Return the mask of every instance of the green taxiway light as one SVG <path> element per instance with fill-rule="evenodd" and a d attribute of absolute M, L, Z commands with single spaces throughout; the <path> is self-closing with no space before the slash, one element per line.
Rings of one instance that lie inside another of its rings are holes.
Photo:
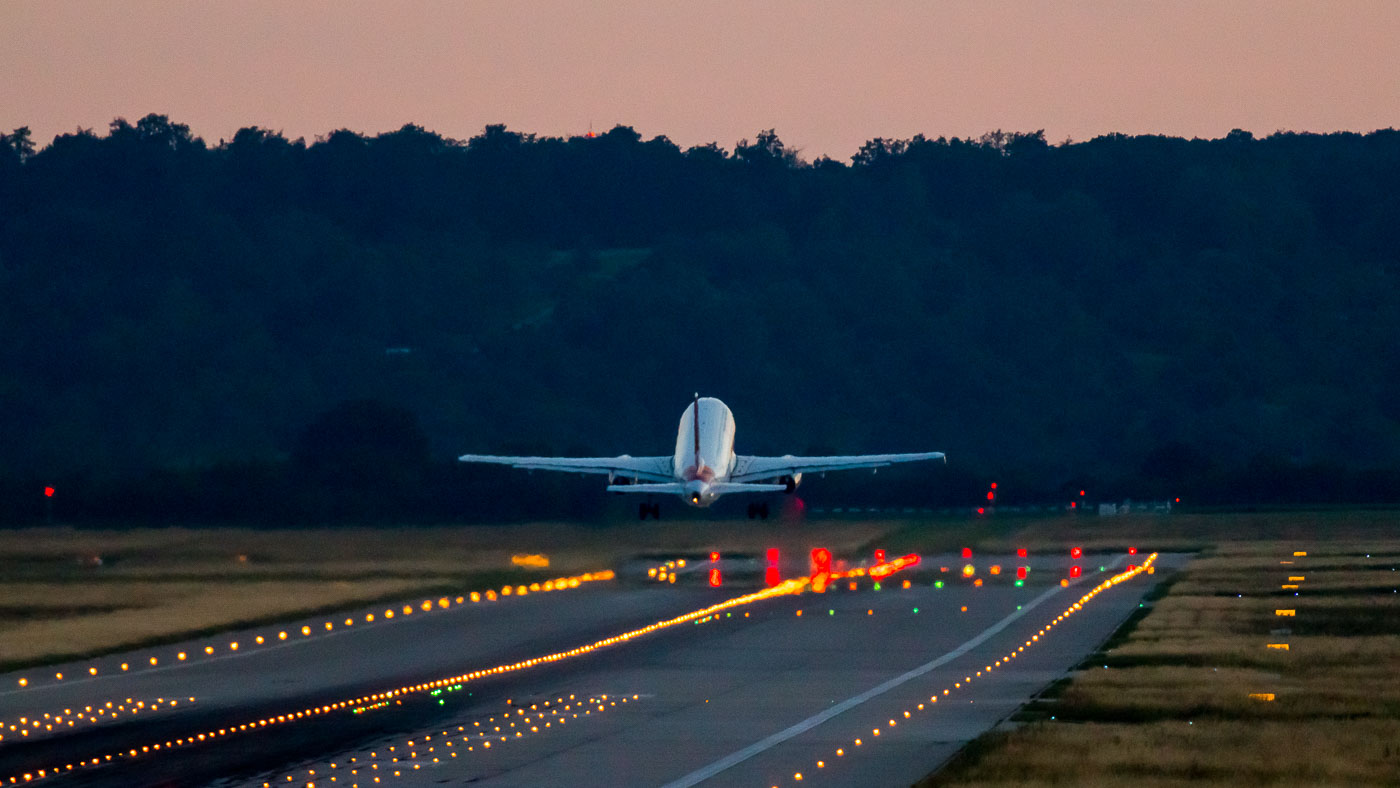
<path fill-rule="evenodd" d="M 914 609 L 913 607 L 913 613 L 917 614 L 919 612 L 919 608 L 915 607 Z"/>
<path fill-rule="evenodd" d="M 1017 579 L 1014 583 L 1015 587 L 1023 587 L 1024 585 L 1024 581 L 1020 579 Z"/>
<path fill-rule="evenodd" d="M 934 582 L 934 587 L 937 589 L 942 589 L 944 586 L 944 581 L 940 580 Z"/>
<path fill-rule="evenodd" d="M 829 609 L 828 612 L 829 616 L 834 616 L 834 609 Z"/>
<path fill-rule="evenodd" d="M 874 590 L 877 591 L 881 590 L 881 585 L 879 582 L 875 582 L 874 586 Z"/>

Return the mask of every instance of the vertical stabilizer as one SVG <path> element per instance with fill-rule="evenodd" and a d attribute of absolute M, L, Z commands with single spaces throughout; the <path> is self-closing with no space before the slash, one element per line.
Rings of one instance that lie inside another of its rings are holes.
<path fill-rule="evenodd" d="M 698 392 L 694 393 L 693 416 L 694 444 L 694 462 L 697 475 L 701 469 L 699 410 L 698 402 L 699 398 Z"/>

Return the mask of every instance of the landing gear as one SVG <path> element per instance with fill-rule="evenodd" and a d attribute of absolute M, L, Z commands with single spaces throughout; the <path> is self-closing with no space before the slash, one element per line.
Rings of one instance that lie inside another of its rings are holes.
<path fill-rule="evenodd" d="M 749 503 L 747 510 L 748 518 L 753 519 L 757 518 L 767 520 L 769 513 L 769 505 L 766 501 L 761 503 Z"/>
<path fill-rule="evenodd" d="M 650 517 L 659 521 L 660 515 L 659 503 L 639 503 L 638 514 L 639 519 L 644 521 Z"/>

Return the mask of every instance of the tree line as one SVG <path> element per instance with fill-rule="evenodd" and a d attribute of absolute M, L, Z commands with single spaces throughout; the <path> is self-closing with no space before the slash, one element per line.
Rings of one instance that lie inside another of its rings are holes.
<path fill-rule="evenodd" d="M 1392 338 L 1400 333 L 1400 133 L 1228 135 L 1214 140 L 1115 135 L 1051 146 L 1042 133 L 990 133 L 974 139 L 871 139 L 848 161 L 806 160 L 769 129 L 732 146 L 682 146 L 620 126 L 597 136 L 543 137 L 494 126 L 461 141 L 412 125 L 374 136 L 341 129 L 309 142 L 252 126 L 212 145 L 165 115 L 35 141 L 24 127 L 0 136 L 0 517 L 27 522 L 42 513 L 33 491 L 62 478 L 70 516 L 234 520 L 469 518 L 610 512 L 595 483 L 453 467 L 451 457 L 467 451 L 668 455 L 676 422 L 692 391 L 720 397 L 735 410 L 741 453 L 947 450 L 949 467 L 869 486 L 832 478 L 810 485 L 811 497 L 918 503 L 975 499 L 989 478 L 1015 479 L 1022 494 L 1050 500 L 1085 482 L 1109 496 L 1189 494 L 1208 502 L 1400 500 L 1400 359 Z M 336 462 L 318 422 L 348 418 L 361 424 L 361 471 Z M 401 453 L 369 438 L 412 433 L 412 463 Z"/>

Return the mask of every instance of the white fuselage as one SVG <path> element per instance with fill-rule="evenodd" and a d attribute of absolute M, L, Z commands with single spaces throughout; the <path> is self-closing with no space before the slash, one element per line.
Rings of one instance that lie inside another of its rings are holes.
<path fill-rule="evenodd" d="M 679 422 L 673 465 L 674 478 L 685 485 L 684 501 L 694 506 L 705 507 L 714 502 L 721 494 L 711 489 L 713 484 L 726 482 L 735 464 L 734 449 L 735 425 L 731 410 L 717 398 L 698 398 L 683 414 Z"/>

